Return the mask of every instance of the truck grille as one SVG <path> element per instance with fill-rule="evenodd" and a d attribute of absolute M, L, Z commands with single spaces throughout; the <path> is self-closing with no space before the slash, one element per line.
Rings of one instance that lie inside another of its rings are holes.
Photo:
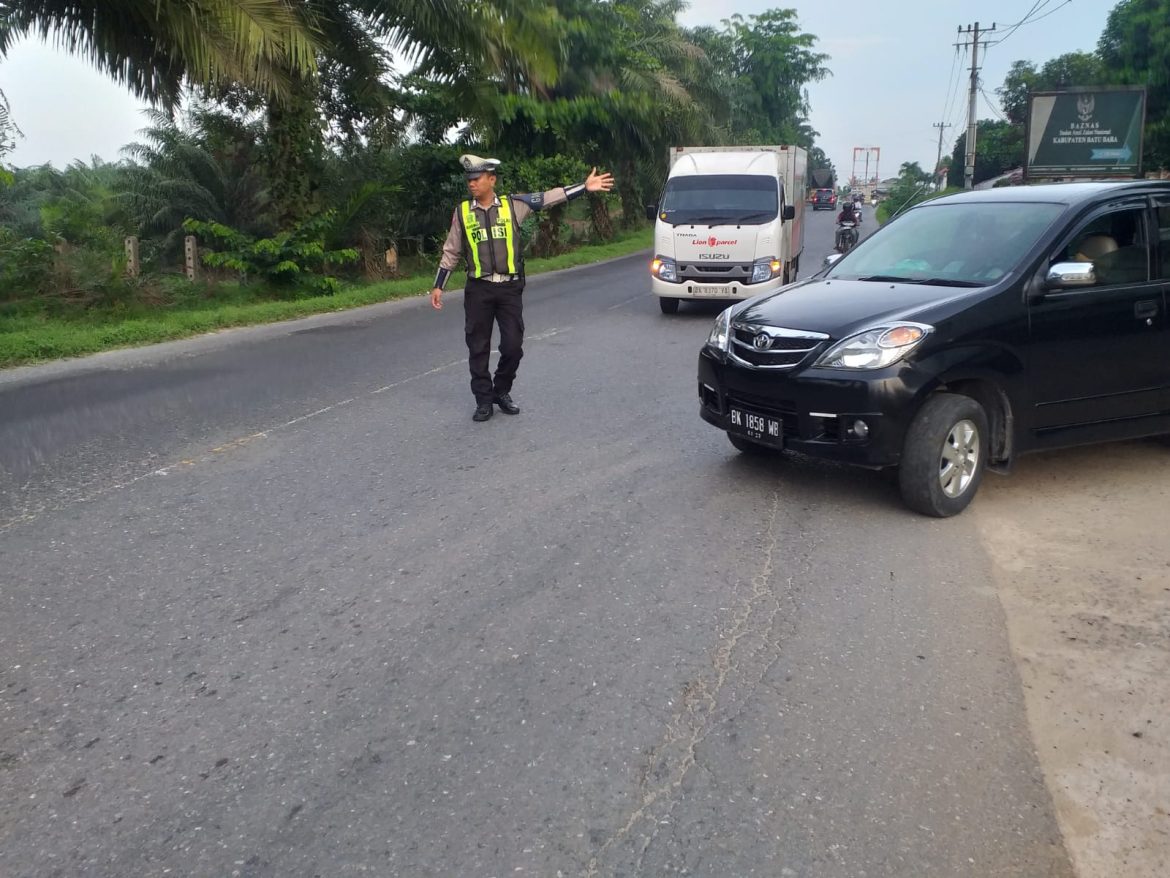
<path fill-rule="evenodd" d="M 701 282 L 721 284 L 727 284 L 734 281 L 746 284 L 751 278 L 752 268 L 751 264 L 716 262 L 679 263 L 679 276 L 682 281 Z"/>
<path fill-rule="evenodd" d="M 761 325 L 733 323 L 731 356 L 744 365 L 760 369 L 793 369 L 820 350 L 828 339 L 828 334 Z"/>

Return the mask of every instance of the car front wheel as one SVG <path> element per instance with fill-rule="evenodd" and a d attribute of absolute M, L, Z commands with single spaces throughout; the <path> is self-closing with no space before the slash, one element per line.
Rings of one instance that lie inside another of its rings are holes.
<path fill-rule="evenodd" d="M 659 303 L 662 314 L 670 315 L 678 313 L 680 303 L 678 297 L 659 297 Z"/>
<path fill-rule="evenodd" d="M 914 511 L 933 517 L 949 517 L 962 512 L 974 497 L 985 471 L 988 452 L 988 418 L 982 406 L 971 397 L 939 392 L 928 399 L 913 419 L 906 437 L 899 472 L 899 483 L 903 500 Z"/>

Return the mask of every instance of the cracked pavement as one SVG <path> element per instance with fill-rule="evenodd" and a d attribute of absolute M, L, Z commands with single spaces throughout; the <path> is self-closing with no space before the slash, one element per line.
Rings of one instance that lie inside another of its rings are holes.
<path fill-rule="evenodd" d="M 1003 616 L 973 517 L 934 522 L 904 512 L 889 477 L 799 459 L 748 460 L 696 415 L 695 358 L 718 308 L 693 306 L 668 319 L 647 294 L 642 257 L 532 280 L 525 294 L 529 341 L 514 394 L 524 413 L 472 424 L 458 296 L 437 315 L 421 300 L 0 375 L 0 875 L 337 875 L 1061 876 L 1071 873 L 1030 737 Z M 806 270 L 831 245 L 832 217 L 810 213 Z"/>

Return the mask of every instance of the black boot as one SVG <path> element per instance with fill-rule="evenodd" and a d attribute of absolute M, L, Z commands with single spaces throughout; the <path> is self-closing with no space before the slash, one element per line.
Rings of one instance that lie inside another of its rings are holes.
<path fill-rule="evenodd" d="M 491 418 L 494 412 L 493 407 L 491 403 L 478 403 L 473 416 L 473 421 L 480 422 L 486 421 Z"/>
<path fill-rule="evenodd" d="M 506 414 L 515 415 L 520 413 L 520 409 L 513 401 L 509 393 L 504 393 L 495 395 L 495 404 Z"/>

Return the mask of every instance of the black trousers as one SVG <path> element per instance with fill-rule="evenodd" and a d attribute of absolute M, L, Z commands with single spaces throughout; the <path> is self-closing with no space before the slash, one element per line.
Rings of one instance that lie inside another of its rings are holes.
<path fill-rule="evenodd" d="M 495 396 L 510 392 L 523 354 L 522 349 L 524 330 L 522 303 L 523 280 L 501 283 L 493 283 L 477 279 L 470 279 L 466 282 L 464 299 L 466 344 L 468 348 L 472 391 L 478 403 L 491 403 Z M 489 365 L 494 322 L 500 327 L 499 362 L 493 381 Z"/>

